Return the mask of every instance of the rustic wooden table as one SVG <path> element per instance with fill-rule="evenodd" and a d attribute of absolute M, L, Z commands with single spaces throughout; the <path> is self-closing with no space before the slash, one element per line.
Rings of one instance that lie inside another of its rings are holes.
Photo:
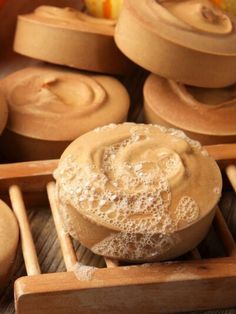
<path fill-rule="evenodd" d="M 52 217 L 49 208 L 28 208 L 29 216 L 40 265 L 43 273 L 59 272 L 65 271 L 65 267 L 57 238 Z M 0 11 L 0 37 L 1 47 L 5 47 L 0 53 L 0 78 L 16 70 L 33 64 L 37 64 L 38 62 L 30 59 L 18 56 L 12 52 L 12 42 L 17 12 L 24 12 L 31 11 L 33 8 L 41 3 L 58 3 L 58 1 L 41 1 L 43 0 L 29 1 L 23 0 L 19 1 L 9 0 L 8 7 L 5 11 Z M 147 75 L 145 71 L 138 68 L 134 76 L 122 80 L 128 89 L 131 97 L 132 103 L 129 119 L 131 121 L 142 121 L 142 89 L 143 83 Z M 14 313 L 13 282 L 20 277 L 26 275 L 22 255 L 19 248 L 17 256 L 15 268 L 11 281 L 6 289 L 4 294 L 0 298 L 0 314 L 9 314 Z M 224 193 L 221 203 L 221 208 L 228 224 L 235 238 L 236 238 L 236 198 L 233 192 L 227 189 Z M 215 257 L 225 255 L 212 229 L 204 243 L 200 246 L 200 250 L 203 256 Z M 89 251 L 75 242 L 78 258 L 82 263 L 90 265 L 103 266 L 104 264 L 103 258 L 94 255 Z M 236 309 L 231 310 L 209 311 L 203 313 L 236 314 Z M 60 5 L 75 3 L 75 1 L 60 1 Z"/>

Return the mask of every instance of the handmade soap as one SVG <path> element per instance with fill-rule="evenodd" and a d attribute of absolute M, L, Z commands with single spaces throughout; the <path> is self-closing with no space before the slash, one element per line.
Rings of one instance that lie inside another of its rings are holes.
<path fill-rule="evenodd" d="M 6 125 L 8 116 L 8 111 L 7 104 L 2 92 L 1 91 L 0 89 L 0 134 L 2 133 Z"/>
<path fill-rule="evenodd" d="M 211 88 L 223 87 L 235 83 L 236 79 L 236 20 L 234 16 L 229 16 L 207 0 L 126 0 L 115 30 L 115 40 L 118 46 L 125 55 L 138 64 L 151 72 L 182 83 L 202 87 L 213 87 Z"/>
<path fill-rule="evenodd" d="M 8 279 L 14 262 L 17 249 L 19 237 L 19 230 L 17 222 L 15 217 L 13 213 L 10 209 L 4 202 L 0 200 L 0 293 L 8 281 Z"/>
<path fill-rule="evenodd" d="M 181 84 L 171 80 L 168 80 L 152 74 L 147 79 L 144 86 L 144 112 L 145 122 L 150 123 L 156 123 L 168 127 L 174 127 L 182 129 L 190 137 L 199 141 L 203 144 L 216 144 L 227 143 L 236 141 L 236 84 L 229 87 L 214 89 L 204 88 L 200 88 Z"/>
<path fill-rule="evenodd" d="M 0 82 L 0 88 L 3 91 L 9 107 L 9 118 L 6 132 L 3 135 L 3 144 L 7 159 L 20 161 L 24 160 L 47 159 L 58 158 L 69 143 L 81 135 L 95 128 L 112 122 L 117 123 L 126 121 L 129 107 L 129 97 L 127 91 L 119 81 L 108 76 L 88 75 L 55 67 L 46 67 L 38 67 L 26 68 L 10 75 Z"/>
<path fill-rule="evenodd" d="M 120 51 L 116 46 L 114 40 L 114 29 L 116 22 L 112 20 L 96 18 L 72 8 L 59 8 L 51 6 L 39 6 L 33 13 L 19 16 L 17 24 L 14 47 L 15 51 L 26 56 L 56 64 L 64 65 L 75 68 L 97 72 L 117 74 L 125 74 L 132 71 L 133 65 Z"/>
<path fill-rule="evenodd" d="M 118 125 L 112 124 L 92 131 L 82 136 L 71 144 L 63 154 L 54 175 L 57 182 L 56 195 L 60 212 L 64 222 L 66 231 L 95 253 L 112 258 L 139 262 L 165 260 L 174 258 L 196 247 L 205 236 L 213 219 L 216 205 L 221 195 L 222 181 L 220 171 L 216 163 L 206 152 L 199 143 L 189 139 L 183 132 L 154 125 L 127 123 Z"/>

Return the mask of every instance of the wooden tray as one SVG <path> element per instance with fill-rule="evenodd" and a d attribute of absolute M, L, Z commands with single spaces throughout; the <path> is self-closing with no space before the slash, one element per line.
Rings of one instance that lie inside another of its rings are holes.
<path fill-rule="evenodd" d="M 15 304 L 17 313 L 31 314 L 89 313 L 175 313 L 185 311 L 200 310 L 214 308 L 225 308 L 236 307 L 236 244 L 219 209 L 214 222 L 215 228 L 222 242 L 227 253 L 227 257 L 207 259 L 202 259 L 197 248 L 191 252 L 188 260 L 178 260 L 167 262 L 138 265 L 120 265 L 118 261 L 105 259 L 106 268 L 97 268 L 92 274 L 91 278 L 80 280 L 71 269 L 78 262 L 72 242 L 69 236 L 63 231 L 54 196 L 54 188 L 55 184 L 52 180 L 52 173 L 57 164 L 57 160 L 0 165 L 0 196 L 6 200 L 9 194 L 12 206 L 18 220 L 21 232 L 22 251 L 28 276 L 17 279 L 15 283 Z M 46 190 L 51 209 L 67 272 L 47 274 L 41 274 L 40 268 L 25 208 L 25 204 L 30 207 L 36 204 L 45 206 L 46 198 Z M 236 159 L 236 144 L 227 144 L 206 147 L 217 161 L 225 164 Z M 228 164 L 225 169 L 228 177 L 234 189 L 236 189 L 236 167 Z"/>

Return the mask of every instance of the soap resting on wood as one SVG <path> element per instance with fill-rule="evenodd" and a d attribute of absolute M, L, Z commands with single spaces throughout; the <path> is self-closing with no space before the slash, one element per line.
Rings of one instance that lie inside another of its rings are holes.
<path fill-rule="evenodd" d="M 184 0 L 178 1 L 172 0 L 126 0 L 124 4 L 121 14 L 116 27 L 115 36 L 116 43 L 123 53 L 132 60 L 144 68 L 154 73 L 173 80 L 187 84 L 202 87 L 223 87 L 235 83 L 236 79 L 236 21 L 235 17 L 231 17 L 216 7 L 209 0 Z"/>
<path fill-rule="evenodd" d="M 23 55 L 52 63 L 90 71 L 115 74 L 126 74 L 132 72 L 134 66 L 131 61 L 124 56 L 116 46 L 114 40 L 114 32 L 116 21 L 105 19 L 96 18 L 72 8 L 59 8 L 51 6 L 40 6 L 33 13 L 25 15 L 20 15 L 18 19 L 15 37 L 14 50 Z"/>
<path fill-rule="evenodd" d="M 63 154 L 54 175 L 57 182 L 56 195 L 60 212 L 63 219 L 66 231 L 85 246 L 97 254 L 112 258 L 138 262 L 168 260 L 183 254 L 196 247 L 205 236 L 209 228 L 215 213 L 215 208 L 221 194 L 222 184 L 221 173 L 216 163 L 206 152 L 199 143 L 189 139 L 183 132 L 154 125 L 146 125 L 129 123 L 118 125 L 112 124 L 92 131 L 82 136 L 71 144 Z"/>
<path fill-rule="evenodd" d="M 71 141 L 83 134 L 99 126 L 105 125 L 108 123 L 120 123 L 126 121 L 129 108 L 129 96 L 124 86 L 117 80 L 108 76 L 90 75 L 83 74 L 70 70 L 61 69 L 57 67 L 46 67 L 38 67 L 26 68 L 12 74 L 0 81 L 0 90 L 2 90 L 9 108 L 9 118 L 7 128 L 2 137 L 2 143 L 6 159 L 16 161 L 43 159 L 51 159 L 58 158 Z"/>
<path fill-rule="evenodd" d="M 146 123 L 157 123 L 166 127 L 173 127 L 181 129 L 189 136 L 205 145 L 215 144 L 232 143 L 236 142 L 236 84 L 229 87 L 215 89 L 201 88 L 186 85 L 151 74 L 147 79 L 144 85 L 144 118 Z"/>
<path fill-rule="evenodd" d="M 17 222 L 15 216 L 9 207 L 1 200 L 0 201 L 0 258 L 0 293 L 3 292 L 3 289 L 7 283 L 13 266 L 16 254 L 18 244 L 19 236 L 19 230 Z"/>

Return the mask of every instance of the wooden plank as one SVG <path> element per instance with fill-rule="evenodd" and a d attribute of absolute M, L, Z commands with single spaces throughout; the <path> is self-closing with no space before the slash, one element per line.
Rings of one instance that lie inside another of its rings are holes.
<path fill-rule="evenodd" d="M 64 314 L 69 312 L 73 313 L 88 314 L 128 313 L 132 314 L 141 313 L 174 313 L 185 311 L 200 310 L 214 308 L 236 307 L 236 259 L 225 258 L 217 260 L 177 262 L 138 266 L 119 267 L 103 269 L 97 269 L 94 273 L 91 280 L 85 281 L 79 281 L 72 272 L 66 273 L 49 274 L 33 277 L 24 277 L 17 280 L 15 284 L 15 295 L 17 314 Z"/>
<path fill-rule="evenodd" d="M 216 160 L 218 161 L 229 160 L 235 160 L 236 158 L 236 144 L 234 143 L 232 144 L 222 144 L 205 146 L 205 147 L 210 155 Z"/>
<path fill-rule="evenodd" d="M 35 247 L 26 211 L 21 191 L 19 187 L 15 185 L 16 186 L 11 186 L 9 192 L 13 210 L 17 218 L 18 223 L 20 228 L 21 241 L 21 245 L 25 264 L 26 270 L 28 275 L 37 275 L 41 273 L 40 267 L 39 265 Z"/>
<path fill-rule="evenodd" d="M 52 160 L 48 160 L 46 161 L 39 161 L 19 163 L 7 164 L 0 164 L 0 193 L 6 192 L 11 185 L 15 184 L 19 185 L 24 192 L 38 192 L 46 190 L 46 184 L 52 180 L 52 171 L 56 168 L 58 161 Z"/>

